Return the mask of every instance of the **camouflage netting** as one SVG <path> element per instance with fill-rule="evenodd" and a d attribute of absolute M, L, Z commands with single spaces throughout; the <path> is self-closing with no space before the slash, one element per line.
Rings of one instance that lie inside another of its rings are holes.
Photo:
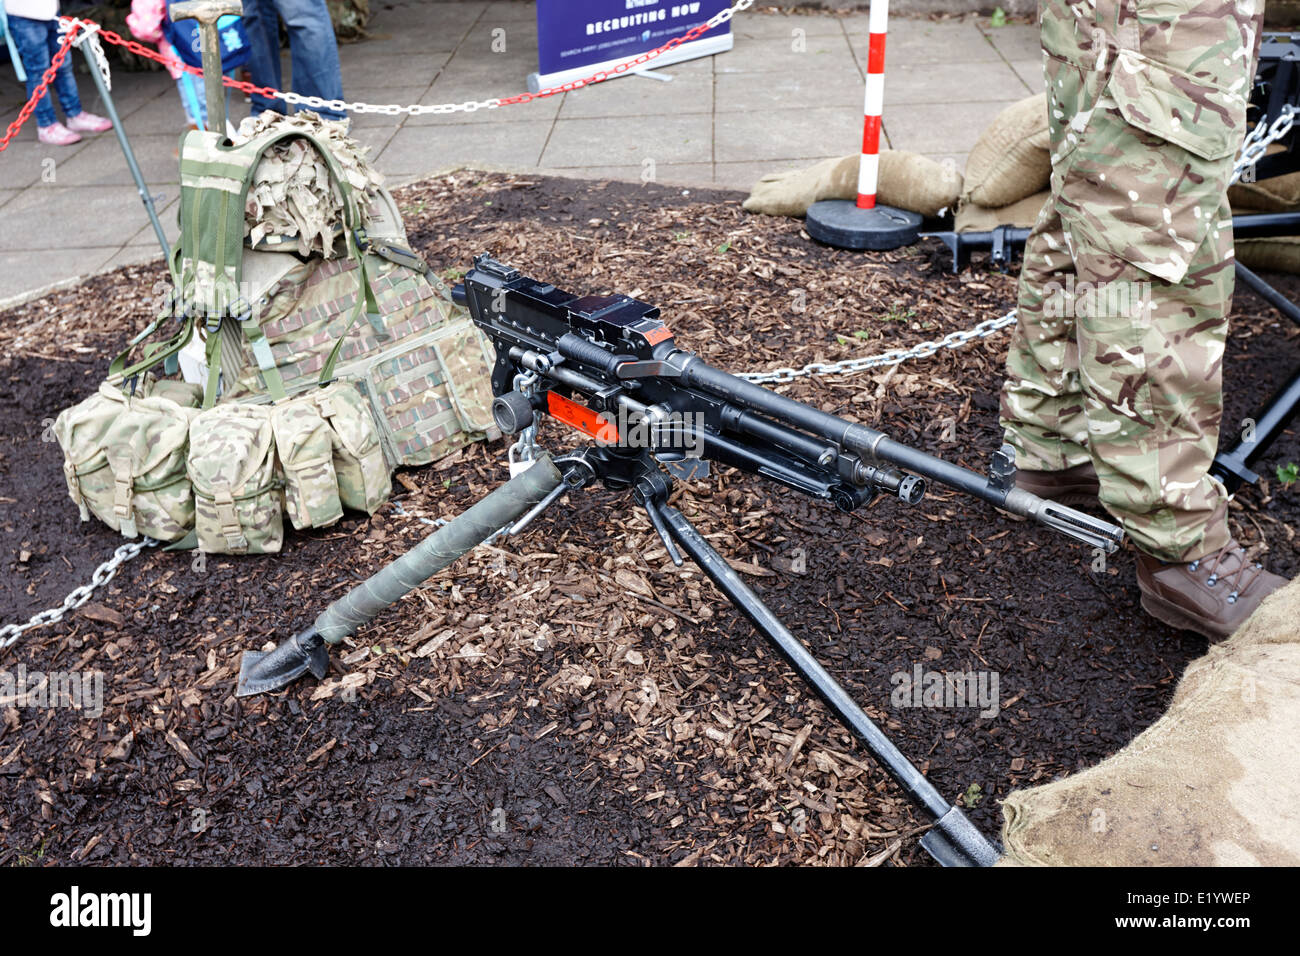
<path fill-rule="evenodd" d="M 1122 751 L 1089 770 L 1043 786 L 1012 793 L 1004 803 L 1004 865 L 1299 865 L 1300 861 L 1300 633 L 1300 579 L 1273 594 L 1231 638 L 1188 666 L 1166 714 Z"/>
<path fill-rule="evenodd" d="M 337 186 L 333 185 L 324 159 L 303 139 L 292 139 L 271 147 L 258 163 L 248 193 L 244 218 L 252 245 L 256 246 L 268 237 L 297 240 L 296 246 L 280 245 L 281 251 L 295 250 L 302 255 L 319 254 L 327 258 L 335 254 L 335 237 L 343 219 L 343 200 Z M 346 135 L 347 123 L 322 120 L 315 112 L 302 111 L 288 117 L 269 111 L 241 121 L 235 141 L 237 145 L 271 130 L 297 130 L 314 135 L 330 148 L 348 182 L 364 207 L 375 201 L 384 178 L 365 160 L 369 149 Z"/>

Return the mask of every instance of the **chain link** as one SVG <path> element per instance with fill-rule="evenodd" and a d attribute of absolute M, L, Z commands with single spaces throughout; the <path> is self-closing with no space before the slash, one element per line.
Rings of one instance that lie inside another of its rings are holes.
<path fill-rule="evenodd" d="M 910 360 L 928 357 L 943 349 L 957 349 L 991 336 L 1016 322 L 1016 312 L 1013 310 L 1005 315 L 985 320 L 969 329 L 952 332 L 937 341 L 923 342 L 908 348 L 892 350 L 872 356 L 852 358 L 830 363 L 812 363 L 800 369 L 780 368 L 762 372 L 740 373 L 738 377 L 755 384 L 779 384 L 813 376 L 847 375 L 883 366 L 896 365 Z"/>
<path fill-rule="evenodd" d="M 60 19 L 58 27 L 61 34 L 77 33 L 72 44 L 79 48 L 88 47 L 106 88 L 111 92 L 112 84 L 112 77 L 109 62 L 97 35 L 101 29 L 100 25 L 91 21 L 83 20 L 73 21 L 69 19 Z"/>
<path fill-rule="evenodd" d="M 111 581 L 122 564 L 134 558 L 147 548 L 157 545 L 157 541 L 146 536 L 137 542 L 129 542 L 117 548 L 112 557 L 96 568 L 89 583 L 78 587 L 68 594 L 60 605 L 38 613 L 22 624 L 11 624 L 0 627 L 0 650 L 9 648 L 25 631 L 62 620 L 67 613 L 84 605 L 96 590 Z"/>
<path fill-rule="evenodd" d="M 1254 166 L 1265 154 L 1268 146 L 1286 136 L 1291 130 L 1295 120 L 1295 107 L 1289 104 L 1283 106 L 1280 114 L 1271 124 L 1257 123 L 1245 138 L 1228 185 L 1237 183 L 1246 170 Z"/>

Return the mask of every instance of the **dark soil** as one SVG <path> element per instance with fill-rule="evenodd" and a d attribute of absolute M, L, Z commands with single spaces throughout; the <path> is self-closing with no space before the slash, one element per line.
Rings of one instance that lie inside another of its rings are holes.
<path fill-rule="evenodd" d="M 232 696 L 241 651 L 289 636 L 344 590 L 430 531 L 421 519 L 452 515 L 504 480 L 504 441 L 401 476 L 394 503 L 316 534 L 289 533 L 282 555 L 241 558 L 146 552 L 65 621 L 29 632 L 0 657 L 0 671 L 102 670 L 105 708 L 97 718 L 68 709 L 0 709 L 0 863 L 813 863 L 928 864 L 916 841 L 924 820 L 694 567 L 674 568 L 647 522 L 623 497 L 595 491 L 551 512 L 524 537 L 477 550 L 361 633 L 323 685 L 308 678 L 282 695 L 239 701 Z M 1087 549 L 938 488 L 913 509 L 885 500 L 851 517 L 747 477 L 727 472 L 679 490 L 676 501 L 949 799 L 961 798 L 984 831 L 996 834 L 1006 793 L 1096 763 L 1159 717 L 1185 665 L 1206 645 L 1140 614 L 1129 549 L 1096 573 Z M 733 371 L 803 365 L 927 340 L 1002 312 L 1013 302 L 1014 278 L 976 269 L 951 277 L 937 245 L 866 257 L 813 245 L 796 222 L 744 215 L 734 193 L 462 173 L 399 190 L 414 245 L 443 271 L 464 270 L 481 250 L 573 292 L 626 291 L 660 305 L 680 344 Z M 60 601 L 122 542 L 99 523 L 81 524 L 67 496 L 50 421 L 97 386 L 113 350 L 146 321 L 157 268 L 124 268 L 0 315 L 0 561 L 0 622 L 19 620 Z M 885 372 L 782 386 L 783 392 L 980 470 L 997 444 L 996 398 L 1007 335 Z M 1251 294 L 1239 294 L 1227 362 L 1228 422 L 1237 422 L 1293 369 L 1297 334 Z M 1234 510 L 1241 538 L 1266 547 L 1275 570 L 1296 572 L 1296 491 L 1273 480 L 1239 494 Z M 926 670 L 996 672 L 1001 708 L 991 719 L 972 708 L 894 707 L 891 675 Z M 1287 433 L 1261 469 L 1300 459 L 1295 435 Z M 555 450 L 574 440 L 551 423 L 541 437 Z"/>

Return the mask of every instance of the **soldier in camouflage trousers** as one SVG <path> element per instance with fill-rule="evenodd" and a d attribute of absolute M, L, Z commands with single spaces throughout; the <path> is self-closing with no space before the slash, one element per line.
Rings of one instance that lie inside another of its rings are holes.
<path fill-rule="evenodd" d="M 1052 155 L 1052 194 L 1027 241 L 1020 285 L 1016 336 L 1009 353 L 1001 416 L 1007 439 L 1016 448 L 1021 487 L 1071 504 L 1097 499 L 1122 524 L 1140 550 L 1138 580 L 1144 608 L 1160 620 L 1218 639 L 1228 636 L 1283 579 L 1249 561 L 1227 527 L 1227 489 L 1207 472 L 1216 450 L 1222 413 L 1221 373 L 1234 273 L 1228 183 L 1241 142 L 1262 22 L 1263 0 L 1039 0 Z"/>

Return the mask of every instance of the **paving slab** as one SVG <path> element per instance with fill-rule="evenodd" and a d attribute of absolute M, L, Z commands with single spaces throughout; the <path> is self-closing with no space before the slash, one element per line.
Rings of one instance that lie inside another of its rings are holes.
<path fill-rule="evenodd" d="M 0 249 L 11 251 L 26 249 L 56 249 L 66 245 L 78 248 L 118 248 L 149 220 L 134 186 L 46 185 L 28 189 L 4 206 L 4 229 L 0 231 Z"/>
<path fill-rule="evenodd" d="M 767 75 L 745 73 L 719 74 L 714 78 L 715 108 L 718 113 L 765 111 L 777 106 L 784 108 L 806 108 L 837 107 L 860 117 L 863 105 L 864 81 L 856 72 L 839 72 L 832 81 L 818 73 L 793 72 Z"/>
<path fill-rule="evenodd" d="M 576 119 L 558 119 L 539 163 L 544 166 L 621 165 L 641 165 L 650 160 L 657 166 L 685 163 L 712 162 L 713 119 L 705 113 L 637 117 L 631 122 L 618 118 Z"/>
<path fill-rule="evenodd" d="M 44 287 L 58 281 L 91 274 L 102 268 L 117 250 L 113 248 L 74 248 L 0 250 L 0 302 L 31 290 Z"/>
<path fill-rule="evenodd" d="M 801 169 L 811 165 L 811 161 L 807 159 L 780 159 L 757 162 L 717 162 L 714 167 L 713 184 L 719 187 L 748 191 L 764 176 L 770 173 L 786 172 Z"/>
<path fill-rule="evenodd" d="M 61 165 L 70 161 L 81 151 L 89 147 L 95 137 L 84 137 L 81 141 L 70 146 L 50 146 L 38 142 L 34 128 L 29 126 L 25 126 L 0 156 L 3 183 L 9 187 L 19 188 L 50 185 L 52 180 L 57 183 L 58 170 Z M 113 133 L 103 134 L 112 137 Z"/>
<path fill-rule="evenodd" d="M 956 107 L 949 104 L 917 104 L 887 113 L 882 120 L 892 148 L 924 153 L 959 154 L 969 152 L 981 133 L 1001 110 L 1023 97 L 1001 101 L 963 103 Z"/>
<path fill-rule="evenodd" d="M 354 87 L 362 88 L 383 87 L 388 85 L 413 86 L 426 86 L 434 80 L 453 55 L 451 51 L 422 51 L 417 53 L 371 54 L 359 45 L 341 52 L 341 69 L 345 99 L 355 99 L 349 91 Z"/>
<path fill-rule="evenodd" d="M 749 39 L 737 42 L 732 50 L 717 56 L 714 68 L 716 74 L 743 73 L 768 73 L 787 74 L 801 72 L 808 74 L 815 72 L 820 75 L 833 78 L 842 75 L 861 75 L 848 38 L 842 34 L 810 37 L 803 43 L 797 43 L 791 38 Z"/>
<path fill-rule="evenodd" d="M 461 44 L 469 31 L 482 17 L 488 5 L 481 3 L 439 3 L 434 10 L 430 4 L 417 4 L 391 9 L 377 9 L 368 30 L 369 36 L 363 41 L 340 45 L 341 58 L 353 49 L 379 54 L 433 52 L 452 52 Z"/>
<path fill-rule="evenodd" d="M 1003 58 L 997 49 L 987 40 L 974 19 L 947 21 L 910 20 L 895 18 L 889 22 L 885 66 L 887 87 L 890 73 L 896 64 L 943 64 L 995 62 Z M 860 42 L 853 47 L 864 62 L 866 55 L 865 46 Z M 946 85 L 941 71 L 935 74 L 936 83 Z"/>
<path fill-rule="evenodd" d="M 884 85 L 884 116 L 889 119 L 896 109 L 916 104 L 945 104 L 955 111 L 964 108 L 965 103 L 997 101 L 1022 97 L 1029 92 L 1021 77 L 1008 63 L 991 61 L 976 63 L 952 63 L 943 70 L 943 83 L 935 83 L 935 67 L 930 64 L 895 63 L 888 68 Z M 961 100 L 954 103 L 953 88 L 962 90 Z"/>
<path fill-rule="evenodd" d="M 773 109 L 757 112 L 719 114 L 715 130 L 715 161 L 720 163 L 780 159 L 814 159 L 848 154 L 860 150 L 862 137 L 861 112 L 834 107 L 808 109 Z"/>
<path fill-rule="evenodd" d="M 1032 93 L 1039 93 L 1045 91 L 1045 80 L 1043 70 L 1043 62 L 1041 57 L 1032 60 L 1014 61 L 1010 65 L 1017 74 L 1028 91 Z"/>
<path fill-rule="evenodd" d="M 696 72 L 675 74 L 669 82 L 641 76 L 628 76 L 598 84 L 563 96 L 559 112 L 560 119 L 604 117 L 640 117 L 668 114 L 701 113 L 710 114 L 715 110 L 714 77 Z M 670 66 L 665 71 L 671 75 L 674 68 Z"/>
<path fill-rule="evenodd" d="M 801 34 L 808 38 L 843 35 L 846 29 L 861 33 L 864 43 L 868 28 L 868 18 L 865 13 L 839 17 L 793 14 L 787 15 L 778 13 L 755 16 L 742 15 L 732 19 L 732 32 L 738 44 L 754 39 L 772 39 L 795 40 Z"/>
<path fill-rule="evenodd" d="M 57 185 L 64 186 L 86 186 L 135 185 L 116 135 L 105 134 L 69 159 L 57 164 Z M 162 185 L 179 183 L 179 162 L 177 156 L 180 131 L 173 133 L 129 136 L 129 143 L 147 183 L 151 190 Z"/>
<path fill-rule="evenodd" d="M 1012 24 L 996 28 L 990 26 L 987 21 L 980 21 L 981 31 L 997 51 L 1008 61 L 1029 59 L 1038 57 L 1041 53 L 1040 34 L 1036 25 Z"/>
<path fill-rule="evenodd" d="M 178 216 L 179 210 L 179 189 L 173 188 L 165 193 L 161 201 L 155 200 L 160 222 L 163 226 L 164 233 L 170 246 L 174 247 L 179 241 L 180 228 Z M 158 256 L 163 255 L 151 223 L 142 216 L 144 224 L 125 242 L 125 247 L 149 249 Z"/>
<path fill-rule="evenodd" d="M 129 265 L 139 265 L 152 262 L 161 261 L 162 257 L 155 242 L 151 248 L 147 245 L 128 245 L 117 251 L 98 267 L 96 271 L 106 271 Z M 155 317 L 142 315 L 139 325 L 143 328 Z"/>
<path fill-rule="evenodd" d="M 418 102 L 425 104 L 480 102 L 491 98 L 511 96 L 526 91 L 526 77 L 519 71 L 521 64 L 515 63 L 502 69 L 495 62 L 476 61 L 451 65 L 439 75 Z M 558 94 L 500 108 L 441 114 L 421 114 L 410 117 L 410 124 L 420 126 L 438 126 L 451 124 L 532 122 L 553 120 L 560 110 L 565 94 Z"/>
<path fill-rule="evenodd" d="M 434 129 L 405 126 L 396 132 L 383 150 L 374 159 L 377 166 L 386 176 L 417 174 L 432 169 L 457 164 L 472 165 L 476 163 L 529 167 L 536 167 L 553 125 L 548 121 L 504 124 L 470 124 L 438 127 Z"/>
<path fill-rule="evenodd" d="M 487 4 L 481 19 L 485 21 L 510 23 L 527 22 L 536 25 L 536 11 L 535 4 L 514 2 L 492 2 Z"/>

